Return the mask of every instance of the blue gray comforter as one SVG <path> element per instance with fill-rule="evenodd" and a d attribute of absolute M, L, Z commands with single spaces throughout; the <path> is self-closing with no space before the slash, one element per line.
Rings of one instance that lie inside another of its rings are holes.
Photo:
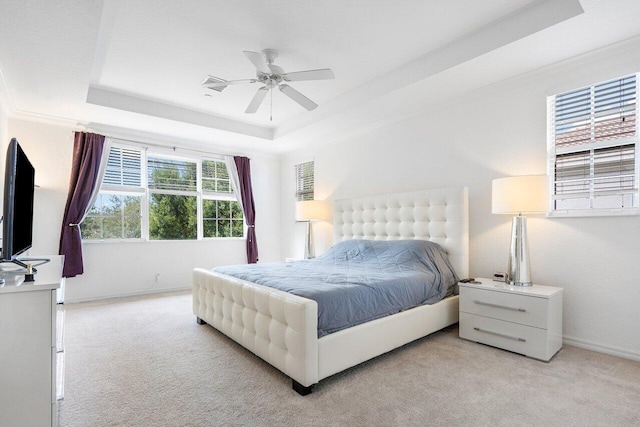
<path fill-rule="evenodd" d="M 283 263 L 273 263 L 218 267 L 214 271 L 284 291 L 314 300 L 318 303 L 318 337 L 424 304 L 432 304 L 451 294 L 457 278 L 444 250 L 436 243 L 418 240 L 379 241 L 362 240 L 349 240 L 337 244 L 320 257 L 311 260 Z"/>

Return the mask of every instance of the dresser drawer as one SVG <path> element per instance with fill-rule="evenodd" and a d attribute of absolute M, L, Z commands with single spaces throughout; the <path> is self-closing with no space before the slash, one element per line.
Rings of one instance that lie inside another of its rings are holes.
<path fill-rule="evenodd" d="M 548 329 L 548 299 L 530 296 L 476 288 L 460 287 L 460 311 L 464 312 L 534 327 Z"/>
<path fill-rule="evenodd" d="M 531 357 L 548 361 L 555 352 L 549 354 L 547 347 L 547 331 L 543 329 L 527 326 L 461 312 L 459 322 L 459 336 L 462 338 L 522 354 Z"/>

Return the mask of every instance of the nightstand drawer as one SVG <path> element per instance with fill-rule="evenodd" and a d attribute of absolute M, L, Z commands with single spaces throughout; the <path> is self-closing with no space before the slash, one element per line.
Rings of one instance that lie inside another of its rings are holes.
<path fill-rule="evenodd" d="M 534 327 L 547 329 L 548 325 L 548 299 L 482 289 L 476 289 L 465 287 L 460 287 L 460 311 L 464 312 Z"/>
<path fill-rule="evenodd" d="M 508 322 L 461 312 L 459 322 L 459 336 L 462 338 L 522 354 L 531 357 L 548 361 L 554 353 L 548 354 L 547 345 L 547 330 Z"/>

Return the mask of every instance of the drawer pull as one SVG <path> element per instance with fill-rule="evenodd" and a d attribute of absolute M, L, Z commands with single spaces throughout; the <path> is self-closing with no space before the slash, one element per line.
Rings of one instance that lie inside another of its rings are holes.
<path fill-rule="evenodd" d="M 526 342 L 526 339 L 521 338 L 508 335 L 491 331 L 482 329 L 476 327 L 472 328 L 476 331 L 485 333 L 509 339 L 516 341 L 522 342 Z"/>
<path fill-rule="evenodd" d="M 526 312 L 526 309 L 520 308 L 516 308 L 502 305 L 484 302 L 482 301 L 474 300 L 474 303 L 479 305 L 483 305 L 492 307 L 505 309 L 515 311 L 522 312 Z"/>

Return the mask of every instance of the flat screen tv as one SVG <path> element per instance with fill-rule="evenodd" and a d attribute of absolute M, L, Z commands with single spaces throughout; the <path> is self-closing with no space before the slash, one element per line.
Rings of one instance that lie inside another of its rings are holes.
<path fill-rule="evenodd" d="M 32 247 L 32 240 L 34 195 L 34 186 L 35 170 L 16 139 L 12 138 L 7 151 L 4 188 L 2 255 L 0 262 L 13 262 L 25 266 L 15 258 Z"/>

